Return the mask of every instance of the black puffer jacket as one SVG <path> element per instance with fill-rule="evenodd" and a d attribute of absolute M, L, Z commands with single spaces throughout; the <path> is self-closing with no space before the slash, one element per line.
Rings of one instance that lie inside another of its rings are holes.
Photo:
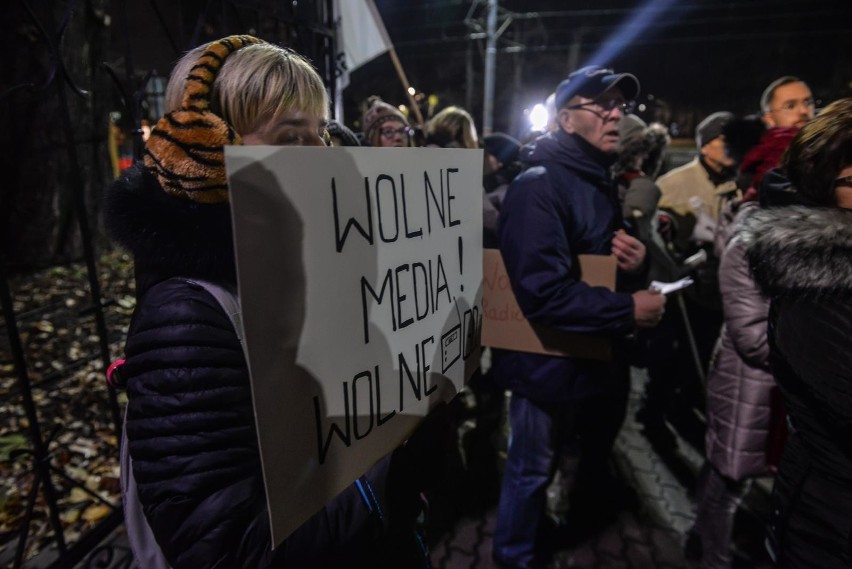
<path fill-rule="evenodd" d="M 852 351 L 848 342 L 852 331 L 852 211 L 833 208 L 821 209 L 796 206 L 759 211 L 748 219 L 739 235 L 748 248 L 749 263 L 756 281 L 772 299 L 769 320 L 770 363 L 789 413 L 792 430 L 776 477 L 769 537 L 780 567 L 849 568 L 852 564 Z"/>
<path fill-rule="evenodd" d="M 214 567 L 371 567 L 400 564 L 384 558 L 388 548 L 377 547 L 376 538 L 385 531 L 354 486 L 347 489 L 272 552 L 267 511 L 246 361 L 232 324 L 216 300 L 203 288 L 175 277 L 201 278 L 234 288 L 234 266 L 228 205 L 199 205 L 168 197 L 144 168 L 136 167 L 111 187 L 107 200 L 107 221 L 110 234 L 134 255 L 137 271 L 137 303 L 127 340 L 125 373 L 128 394 L 127 435 L 140 501 L 159 544 L 174 569 Z M 391 461 L 386 458 L 364 477 L 374 488 L 383 511 L 388 512 L 385 492 Z"/>

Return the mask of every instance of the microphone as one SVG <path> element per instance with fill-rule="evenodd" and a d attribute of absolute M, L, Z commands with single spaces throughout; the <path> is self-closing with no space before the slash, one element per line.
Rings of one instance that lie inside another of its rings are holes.
<path fill-rule="evenodd" d="M 707 253 L 703 248 L 696 253 L 687 258 L 683 262 L 683 266 L 684 266 L 690 269 L 694 269 L 703 264 L 707 261 L 708 257 Z"/>

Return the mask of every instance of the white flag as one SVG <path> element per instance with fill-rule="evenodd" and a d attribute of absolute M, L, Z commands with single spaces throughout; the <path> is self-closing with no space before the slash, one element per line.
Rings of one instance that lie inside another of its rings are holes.
<path fill-rule="evenodd" d="M 391 49 L 392 45 L 386 29 L 373 0 L 335 0 L 335 13 L 338 18 L 338 61 L 342 68 L 338 80 L 338 90 L 345 88 L 349 81 L 348 74 L 352 71 Z"/>

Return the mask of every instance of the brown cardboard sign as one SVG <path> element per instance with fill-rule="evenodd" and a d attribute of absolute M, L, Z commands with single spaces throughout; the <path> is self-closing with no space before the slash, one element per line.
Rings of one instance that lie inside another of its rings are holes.
<path fill-rule="evenodd" d="M 483 253 L 483 297 L 482 304 L 484 313 L 481 337 L 482 345 L 498 348 L 557 356 L 601 360 L 611 359 L 611 344 L 608 339 L 584 334 L 571 333 L 555 329 L 532 325 L 524 316 L 514 296 L 501 254 L 498 249 L 485 249 Z M 616 261 L 614 256 L 594 255 L 580 255 L 579 259 L 583 281 L 592 286 L 603 286 L 611 290 L 615 290 Z"/>

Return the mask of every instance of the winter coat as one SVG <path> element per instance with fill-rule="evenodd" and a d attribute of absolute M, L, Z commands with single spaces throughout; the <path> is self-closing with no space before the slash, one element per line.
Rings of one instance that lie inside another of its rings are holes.
<path fill-rule="evenodd" d="M 520 172 L 523 166 L 518 162 L 512 162 L 505 165 L 498 170 L 485 175 L 483 179 L 484 190 L 483 195 L 483 248 L 498 248 L 497 228 L 500 210 L 510 183 Z"/>
<path fill-rule="evenodd" d="M 697 197 L 701 199 L 711 218 L 717 219 L 724 201 L 724 195 L 734 190 L 735 186 L 733 181 L 716 186 L 709 177 L 707 172 L 700 162 L 698 157 L 690 162 L 666 173 L 656 180 L 662 195 L 659 204 L 660 208 L 667 209 L 680 216 L 695 216 L 697 213 L 690 203 L 691 197 Z"/>
<path fill-rule="evenodd" d="M 499 216 L 499 209 L 495 205 L 490 196 L 483 191 L 483 248 L 497 248 L 499 244 L 497 237 L 497 227 Z"/>
<path fill-rule="evenodd" d="M 571 332 L 621 339 L 634 328 L 632 296 L 624 292 L 614 292 L 582 283 L 577 256 L 581 254 L 610 255 L 612 234 L 620 225 L 619 205 L 615 186 L 610 178 L 608 157 L 577 136 L 559 130 L 535 140 L 534 146 L 522 148 L 522 159 L 531 166 L 513 181 L 503 202 L 498 229 L 501 250 L 513 291 L 526 318 L 535 324 Z M 544 402 L 567 401 L 617 392 L 623 389 L 624 378 L 617 371 L 617 363 L 507 351 L 494 358 L 494 375 L 504 387 L 532 400 Z"/>
<path fill-rule="evenodd" d="M 693 234 L 704 213 L 709 222 L 700 224 L 702 228 L 708 223 L 712 225 L 717 221 L 728 194 L 737 189 L 733 181 L 721 183 L 717 187 L 698 157 L 694 160 L 659 177 L 656 182 L 661 192 L 659 208 L 666 211 L 674 221 L 675 225 L 673 244 L 677 255 L 684 258 L 696 252 L 696 243 L 693 239 Z M 702 205 L 697 210 L 689 201 L 697 197 Z M 719 294 L 714 282 L 708 295 L 713 297 Z M 717 266 L 709 262 L 708 266 L 714 274 Z M 713 231 L 711 227 L 703 232 Z M 717 304 L 715 298 L 711 304 Z"/>
<path fill-rule="evenodd" d="M 158 543 L 173 569 L 215 567 L 374 567 L 379 565 L 375 536 L 383 529 L 356 488 L 351 485 L 273 551 L 246 360 L 232 323 L 216 300 L 203 288 L 176 277 L 202 279 L 235 289 L 235 270 L 228 204 L 201 205 L 167 196 L 146 169 L 138 164 L 116 182 L 107 194 L 106 213 L 107 227 L 114 239 L 135 255 L 137 275 L 137 303 L 126 342 L 126 362 L 121 372 L 127 383 L 128 401 L 126 431 L 140 502 Z M 390 459 L 382 460 L 363 479 L 374 489 L 384 513 L 389 511 L 387 493 Z"/>
<path fill-rule="evenodd" d="M 708 254 L 707 260 L 693 271 L 694 285 L 684 292 L 686 299 L 705 310 L 721 313 L 721 300 L 718 281 L 718 259 L 711 247 L 714 233 L 723 207 L 732 192 L 737 191 L 734 180 L 722 182 L 714 179 L 702 163 L 699 157 L 692 161 L 661 176 L 657 181 L 661 194 L 659 208 L 666 211 L 673 222 L 672 255 L 680 262 L 703 248 Z M 689 202 L 693 198 L 698 198 L 700 205 L 696 208 Z"/>
<path fill-rule="evenodd" d="M 792 206 L 761 211 L 750 217 L 740 234 L 747 248 L 749 263 L 757 282 L 771 299 L 769 323 L 770 363 L 789 414 L 790 435 L 776 477 L 769 528 L 769 541 L 781 567 L 808 567 L 835 568 L 852 566 L 852 352 L 849 341 L 852 331 L 852 211 L 835 208 L 811 208 Z"/>
<path fill-rule="evenodd" d="M 713 252 L 715 256 L 721 260 L 722 256 L 737 228 L 737 221 L 741 206 L 743 206 L 742 196 L 738 195 L 723 204 L 718 220 L 713 243 Z"/>
<path fill-rule="evenodd" d="M 707 380 L 706 410 L 707 424 L 705 451 L 707 458 L 723 476 L 736 480 L 761 475 L 766 472 L 766 454 L 770 412 L 770 393 L 775 383 L 769 369 L 769 346 L 767 338 L 767 323 L 769 303 L 750 277 L 744 246 L 738 239 L 732 239 L 722 254 L 719 273 L 724 315 L 724 321 L 717 354 Z M 733 223 L 734 229 L 760 207 L 754 202 L 747 202 L 740 207 Z"/>

